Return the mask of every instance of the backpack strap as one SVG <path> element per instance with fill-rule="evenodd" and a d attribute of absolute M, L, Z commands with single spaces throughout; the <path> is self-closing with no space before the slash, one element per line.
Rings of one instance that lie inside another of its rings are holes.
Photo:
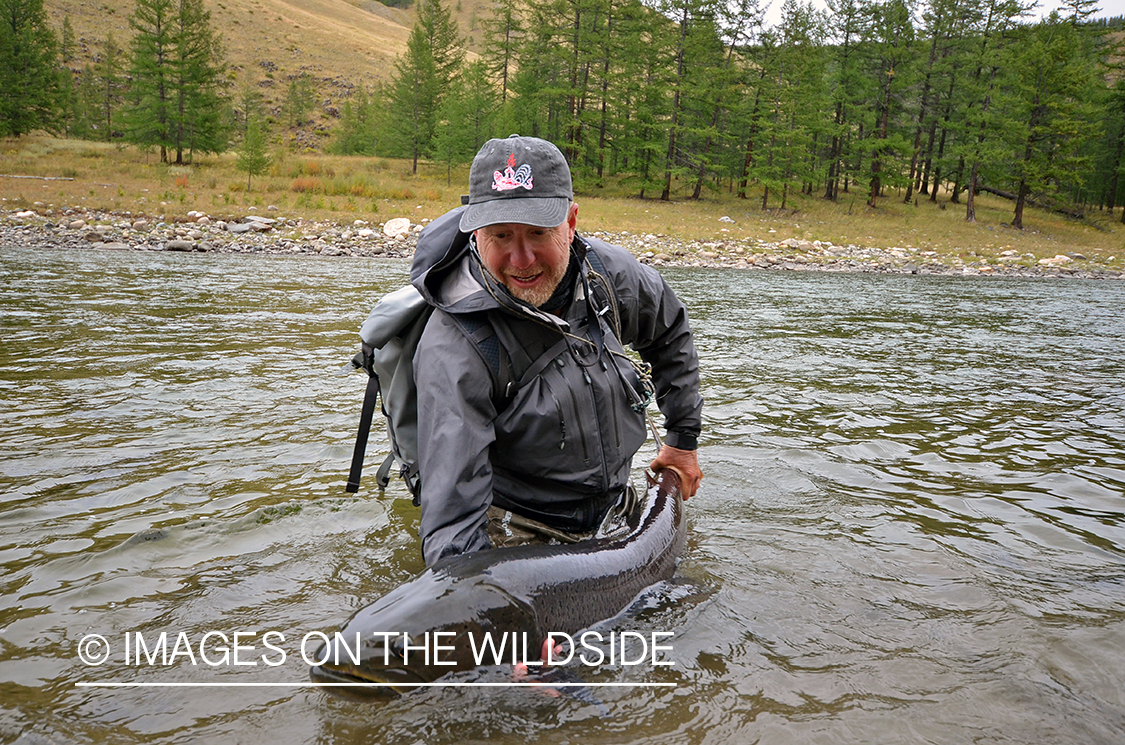
<path fill-rule="evenodd" d="M 601 306 L 596 312 L 600 318 L 608 310 L 611 317 L 608 319 L 610 328 L 616 337 L 620 340 L 620 315 L 615 291 L 607 276 L 608 272 L 601 258 L 596 251 L 588 242 L 584 242 L 586 250 L 585 259 L 589 267 L 587 278 L 587 284 L 591 289 L 591 295 L 596 287 L 600 292 L 601 297 L 592 297 L 596 304 Z"/>
<path fill-rule="evenodd" d="M 498 411 L 504 410 L 521 388 L 541 373 L 569 344 L 564 336 L 533 361 L 506 321 L 503 313 L 498 311 L 485 311 L 478 313 L 452 316 L 488 365 L 493 374 L 498 396 L 494 402 Z M 607 277 L 604 263 L 592 248 L 586 243 L 586 259 L 589 269 L 589 278 L 597 282 L 584 282 L 592 295 L 596 286 L 600 291 L 600 297 L 591 298 L 599 308 L 591 308 L 600 319 L 608 310 L 611 314 L 610 327 L 615 336 L 619 336 L 619 320 L 615 293 Z"/>
<path fill-rule="evenodd" d="M 500 313 L 482 312 L 459 314 L 448 314 L 472 345 L 486 364 L 492 375 L 496 396 L 493 401 L 498 411 L 506 407 L 512 396 L 513 387 L 512 374 L 513 355 L 522 355 L 526 359 L 526 354 L 518 344 L 511 346 L 502 339 L 496 330 L 502 326 L 506 329 L 507 325 L 500 319 Z"/>
<path fill-rule="evenodd" d="M 564 337 L 535 360 L 531 359 L 500 312 L 482 311 L 468 314 L 448 314 L 477 351 L 492 374 L 495 393 L 494 404 L 498 412 L 506 408 L 521 387 L 542 373 L 543 369 L 565 349 L 567 342 Z M 372 365 L 373 343 L 380 346 L 393 336 L 400 333 L 421 311 L 422 298 L 404 287 L 399 302 L 417 310 L 405 313 L 393 311 L 392 316 L 400 325 L 372 324 L 370 334 L 380 333 L 381 337 L 368 340 L 365 336 L 363 350 L 352 362 L 353 366 L 364 369 L 369 374 L 346 490 L 349 494 L 358 491 L 368 439 L 376 405 L 381 394 L 380 381 Z M 619 318 L 615 292 L 607 277 L 604 263 L 592 247 L 585 242 L 585 259 L 588 269 L 585 285 L 591 297 L 586 300 L 599 320 L 610 312 L 609 327 L 619 338 Z M 418 505 L 420 492 L 418 463 L 403 468 L 402 475 L 414 497 L 414 504 Z M 381 488 L 387 487 L 395 456 L 393 449 L 380 466 L 376 478 Z M 516 380 L 515 370 L 522 371 Z"/>
<path fill-rule="evenodd" d="M 563 337 L 533 361 L 527 353 L 507 323 L 498 323 L 495 327 L 495 332 L 503 347 L 511 356 L 513 371 L 517 370 L 521 371 L 517 380 L 510 382 L 502 394 L 509 402 L 514 396 L 517 391 L 537 376 L 560 354 L 567 348 L 567 339 Z"/>
<path fill-rule="evenodd" d="M 354 493 L 358 491 L 366 448 L 376 405 L 380 390 L 379 377 L 372 372 L 369 376 L 361 412 L 361 416 L 347 484 L 345 488 L 347 493 Z"/>

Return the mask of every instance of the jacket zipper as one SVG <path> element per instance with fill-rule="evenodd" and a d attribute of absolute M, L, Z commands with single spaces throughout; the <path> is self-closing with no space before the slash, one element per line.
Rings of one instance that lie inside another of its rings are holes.
<path fill-rule="evenodd" d="M 589 374 L 587 369 L 583 366 L 582 371 L 583 378 L 587 385 L 589 393 L 588 399 L 592 406 L 598 441 L 598 457 L 601 463 L 602 479 L 602 485 L 608 485 L 609 481 L 609 476 L 608 465 L 604 450 L 604 445 L 602 441 L 604 434 L 602 429 L 600 412 L 598 411 L 597 400 L 595 395 L 593 382 Z M 589 463 L 589 456 L 585 462 Z"/>

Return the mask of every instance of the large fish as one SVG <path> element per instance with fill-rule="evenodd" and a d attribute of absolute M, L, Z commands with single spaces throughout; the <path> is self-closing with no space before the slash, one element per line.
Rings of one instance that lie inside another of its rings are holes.
<path fill-rule="evenodd" d="M 520 644 L 518 657 L 538 657 L 549 633 L 572 635 L 624 611 L 647 587 L 672 577 L 687 538 L 679 474 L 667 468 L 650 478 L 644 504 L 628 518 L 628 528 L 616 537 L 599 538 L 568 545 L 531 545 L 481 551 L 444 559 L 411 581 L 356 612 L 314 657 L 323 663 L 312 668 L 312 679 L 323 682 L 380 683 L 402 691 L 452 672 L 475 667 L 488 634 L 493 645 L 506 644 L 504 657 L 512 656 L 512 645 Z"/>

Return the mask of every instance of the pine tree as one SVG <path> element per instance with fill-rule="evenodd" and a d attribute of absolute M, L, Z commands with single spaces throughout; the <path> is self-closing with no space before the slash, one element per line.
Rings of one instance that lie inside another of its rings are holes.
<path fill-rule="evenodd" d="M 411 31 L 405 55 L 396 62 L 396 72 L 391 91 L 391 102 L 396 115 L 390 118 L 390 134 L 393 148 L 412 158 L 412 170 L 416 175 L 419 159 L 428 156 L 431 152 L 435 127 L 443 96 L 462 65 L 464 54 L 456 25 L 448 9 L 438 0 L 424 0 L 418 11 L 418 19 Z"/>
<path fill-rule="evenodd" d="M 392 105 L 396 115 L 391 119 L 388 133 L 393 151 L 406 155 L 412 159 L 412 172 L 417 175 L 418 161 L 427 153 L 432 140 L 437 109 L 440 104 L 440 91 L 437 81 L 436 66 L 421 27 L 416 24 L 409 37 L 406 55 L 395 63 L 396 74 L 391 87 Z"/>
<path fill-rule="evenodd" d="M 53 32 L 48 26 L 42 0 L 0 0 L 0 136 L 19 136 L 37 129 L 55 130 L 60 122 L 60 78 L 58 68 L 58 42 Z"/>
<path fill-rule="evenodd" d="M 891 162 L 906 149 L 906 143 L 901 134 L 892 129 L 892 122 L 901 110 L 901 92 L 910 85 L 910 63 L 912 56 L 911 44 L 914 36 L 912 10 L 907 0 L 888 0 L 872 7 L 874 22 L 875 79 L 879 81 L 875 123 L 870 144 L 870 156 L 871 160 L 868 205 L 874 209 L 886 183 L 896 184 L 902 179 L 900 173 Z"/>
<path fill-rule="evenodd" d="M 242 143 L 238 151 L 237 162 L 238 169 L 248 174 L 247 191 L 251 189 L 251 180 L 253 176 L 265 173 L 271 164 L 271 158 L 268 151 L 268 133 L 264 120 L 264 116 L 258 111 L 247 111 L 246 129 Z"/>
<path fill-rule="evenodd" d="M 559 58 L 559 46 L 555 42 L 555 22 L 549 7 L 544 4 L 528 4 L 527 31 L 516 54 L 516 71 L 509 81 L 509 94 L 502 117 L 511 132 L 555 141 L 561 137 L 559 125 L 562 92 L 565 88 L 565 64 Z"/>
<path fill-rule="evenodd" d="M 869 79 L 863 74 L 866 40 L 870 32 L 871 21 L 857 0 L 827 0 L 830 13 L 828 28 L 836 31 L 828 83 L 832 93 L 830 104 L 833 114 L 828 134 L 831 138 L 828 157 L 825 199 L 838 200 L 841 189 L 846 191 L 848 181 L 854 179 L 860 168 L 860 156 L 857 146 L 857 134 L 864 129 L 867 102 L 873 100 L 876 94 Z"/>
<path fill-rule="evenodd" d="M 493 123 L 498 104 L 496 92 L 488 78 L 486 64 L 479 60 L 467 66 L 463 74 L 455 80 L 452 87 L 443 100 L 435 133 L 434 157 L 447 164 L 447 179 L 453 166 L 470 162 L 483 144 L 493 135 Z"/>
<path fill-rule="evenodd" d="M 174 99 L 171 68 L 175 42 L 173 34 L 173 0 L 138 0 L 129 23 L 134 32 L 130 70 L 132 81 L 130 88 L 131 105 L 124 119 L 127 140 L 141 147 L 159 147 L 161 162 L 168 162 L 167 149 L 171 142 L 171 109 Z"/>
<path fill-rule="evenodd" d="M 1125 190 L 1125 133 L 1125 78 L 1119 78 L 1111 89 L 1106 92 L 1105 115 L 1104 119 L 1108 136 L 1102 156 L 1101 181 L 1105 186 L 1102 201 L 1108 208 L 1111 213 L 1116 206 L 1125 206 L 1125 199 L 1121 193 Z M 1125 209 L 1123 209 L 1121 222 L 1125 223 Z"/>
<path fill-rule="evenodd" d="M 972 49 L 968 61 L 969 78 L 962 87 L 966 90 L 965 100 L 957 117 L 965 134 L 965 143 L 959 148 L 961 159 L 967 162 L 968 172 L 966 179 L 966 222 L 975 222 L 975 197 L 982 179 L 990 169 L 992 163 L 1003 162 L 1008 157 L 1003 148 L 1001 133 L 1005 126 L 996 113 L 996 100 L 1001 94 L 996 85 L 1002 69 L 1003 56 L 1011 42 L 1009 35 L 1025 11 L 1019 0 L 989 0 L 981 10 L 980 21 L 970 42 Z M 956 188 L 952 199 L 956 202 L 957 193 Z"/>
<path fill-rule="evenodd" d="M 162 162 L 168 162 L 168 150 L 175 150 L 175 163 L 184 163 L 184 151 L 221 152 L 227 148 L 226 133 L 223 124 L 224 107 L 220 94 L 224 69 L 218 37 L 210 30 L 210 14 L 204 9 L 200 0 L 138 0 L 129 24 L 133 29 L 131 68 L 133 106 L 126 120 L 128 140 L 143 147 L 159 146 Z"/>
<path fill-rule="evenodd" d="M 965 84 L 974 69 L 972 62 L 977 36 L 982 27 L 983 9 L 975 0 L 933 0 L 923 18 L 930 36 L 930 52 L 924 66 L 923 89 L 919 99 L 918 125 L 924 132 L 925 140 L 914 156 L 918 159 L 912 166 L 914 177 L 912 185 L 919 194 L 929 194 L 929 202 L 936 202 L 943 173 L 956 172 L 959 184 L 965 183 L 964 166 L 960 156 L 954 162 L 947 159 L 947 152 L 952 152 L 956 143 L 952 125 L 970 103 L 971 86 Z"/>
<path fill-rule="evenodd" d="M 309 120 L 309 115 L 315 104 L 315 88 L 311 77 L 303 71 L 291 80 L 285 96 L 283 107 L 287 125 L 291 127 L 305 125 Z"/>
<path fill-rule="evenodd" d="M 819 113 L 828 108 L 820 104 L 826 94 L 823 89 L 822 20 L 812 7 L 791 0 L 783 4 L 781 25 L 762 34 L 756 59 L 759 69 L 756 97 L 759 102 L 753 123 L 757 138 L 757 145 L 752 159 L 746 162 L 747 175 L 763 185 L 762 209 L 768 209 L 771 193 L 781 192 L 781 205 L 784 209 L 790 182 L 797 181 L 803 186 L 814 179 L 813 141 L 816 136 L 827 130 L 827 123 Z"/>
<path fill-rule="evenodd" d="M 692 199 L 700 199 L 705 175 L 718 159 L 713 152 L 729 134 L 724 124 L 736 102 L 740 86 L 744 81 L 744 76 L 737 63 L 736 52 L 740 46 L 761 37 L 764 12 L 760 7 L 758 0 L 740 0 L 720 7 L 721 26 L 720 30 L 727 47 L 723 54 L 724 58 L 710 82 L 712 86 L 708 103 L 712 111 L 711 118 L 704 131 L 703 151 L 700 156 L 695 187 L 692 195 Z M 736 171 L 731 168 L 732 179 Z"/>
<path fill-rule="evenodd" d="M 1073 25 L 1077 26 L 1089 22 L 1093 15 L 1099 10 L 1098 6 L 1099 0 L 1061 0 L 1060 4 L 1067 12 L 1061 15 Z"/>
<path fill-rule="evenodd" d="M 75 134 L 74 129 L 79 119 L 82 115 L 79 95 L 74 73 L 70 66 L 75 60 L 74 52 L 76 44 L 74 30 L 67 15 L 63 21 L 59 51 L 61 66 L 59 72 L 59 112 L 61 116 L 62 131 L 67 136 L 80 136 Z"/>
<path fill-rule="evenodd" d="M 71 118 L 68 126 L 69 136 L 81 139 L 94 139 L 96 131 L 94 127 L 98 122 L 98 93 L 93 64 L 88 63 L 83 66 L 74 89 L 74 96 L 71 111 Z"/>
<path fill-rule="evenodd" d="M 524 32 L 518 0 L 495 0 L 490 16 L 482 23 L 484 30 L 484 48 L 482 55 L 489 72 L 498 78 L 501 90 L 501 103 L 506 103 L 509 91 L 509 79 L 514 69 L 516 53 Z"/>
<path fill-rule="evenodd" d="M 722 68 L 723 58 L 717 25 L 718 5 L 712 0 L 667 0 L 661 10 L 676 22 L 674 40 L 669 50 L 668 69 L 670 80 L 671 110 L 666 129 L 667 135 L 661 201 L 670 201 L 673 180 L 682 176 L 689 176 L 694 170 L 701 143 L 699 114 L 704 111 L 709 119 L 713 110 L 714 95 L 711 82 Z"/>
<path fill-rule="evenodd" d="M 108 141 L 121 136 L 118 129 L 119 109 L 124 101 L 125 85 L 122 74 L 122 51 L 111 32 L 103 43 L 101 56 L 95 64 L 93 72 L 97 88 L 97 125 L 90 125 L 101 134 L 100 140 Z"/>
<path fill-rule="evenodd" d="M 611 158 L 617 172 L 624 172 L 623 182 L 637 189 L 639 197 L 644 198 L 646 192 L 660 190 L 663 185 L 660 168 L 665 151 L 665 122 L 671 101 L 667 94 L 670 87 L 667 53 L 679 31 L 670 21 L 653 22 L 650 11 L 640 3 L 628 2 L 621 7 L 615 25 L 619 52 L 614 84 L 608 93 L 611 102 L 609 127 L 614 151 Z"/>
<path fill-rule="evenodd" d="M 358 87 L 344 104 L 334 142 L 330 146 L 331 152 L 348 155 L 365 155 L 372 156 L 376 154 L 378 123 L 376 113 L 378 109 L 376 99 L 370 95 L 364 87 Z"/>
<path fill-rule="evenodd" d="M 185 163 L 184 151 L 221 152 L 228 148 L 227 132 L 224 123 L 224 108 L 221 95 L 225 68 L 220 39 L 210 27 L 210 12 L 204 8 L 202 0 L 179 0 L 175 20 L 175 53 L 172 60 L 174 96 L 171 124 L 172 144 L 176 152 L 175 164 Z"/>
<path fill-rule="evenodd" d="M 1019 97 L 1013 101 L 1008 131 L 1014 138 L 1015 174 L 1018 183 L 1012 227 L 1023 229 L 1023 210 L 1032 193 L 1048 195 L 1058 192 L 1061 185 L 1081 180 L 1080 172 L 1085 163 L 1081 148 L 1086 140 L 1099 135 L 1091 107 L 1096 71 L 1091 61 L 1083 52 L 1086 46 L 1078 28 L 1053 12 L 1048 18 L 1027 30 L 1018 43 L 1011 46 L 1008 68 L 1009 81 Z"/>

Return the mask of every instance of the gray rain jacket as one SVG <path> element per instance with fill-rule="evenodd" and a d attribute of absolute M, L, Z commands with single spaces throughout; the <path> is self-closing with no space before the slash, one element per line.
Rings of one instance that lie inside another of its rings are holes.
<path fill-rule="evenodd" d="M 570 532 L 595 528 L 628 483 L 632 457 L 645 440 L 645 416 L 633 407 L 637 374 L 623 356 L 598 351 L 585 289 L 601 279 L 576 280 L 573 300 L 558 318 L 513 298 L 506 290 L 474 267 L 467 234 L 458 231 L 459 208 L 434 221 L 420 235 L 411 274 L 412 283 L 435 309 L 418 344 L 414 360 L 418 405 L 422 551 L 428 566 L 446 556 L 488 548 L 486 512 L 491 503 Z M 587 250 L 598 253 L 617 305 L 602 317 L 619 316 L 620 342 L 608 329 L 614 324 L 601 322 L 606 347 L 621 352 L 621 343 L 631 345 L 652 368 L 657 401 L 665 419 L 667 445 L 694 450 L 701 426 L 698 360 L 685 308 L 657 271 L 636 261 L 626 250 L 601 241 L 576 237 L 571 252 L 583 259 Z M 454 316 L 479 319 L 474 324 L 459 323 Z M 509 376 L 497 376 L 500 365 L 509 365 Z M 581 275 L 587 274 L 590 265 L 583 261 Z M 475 342 L 466 335 L 476 327 Z M 594 289 L 595 299 L 608 297 Z"/>

